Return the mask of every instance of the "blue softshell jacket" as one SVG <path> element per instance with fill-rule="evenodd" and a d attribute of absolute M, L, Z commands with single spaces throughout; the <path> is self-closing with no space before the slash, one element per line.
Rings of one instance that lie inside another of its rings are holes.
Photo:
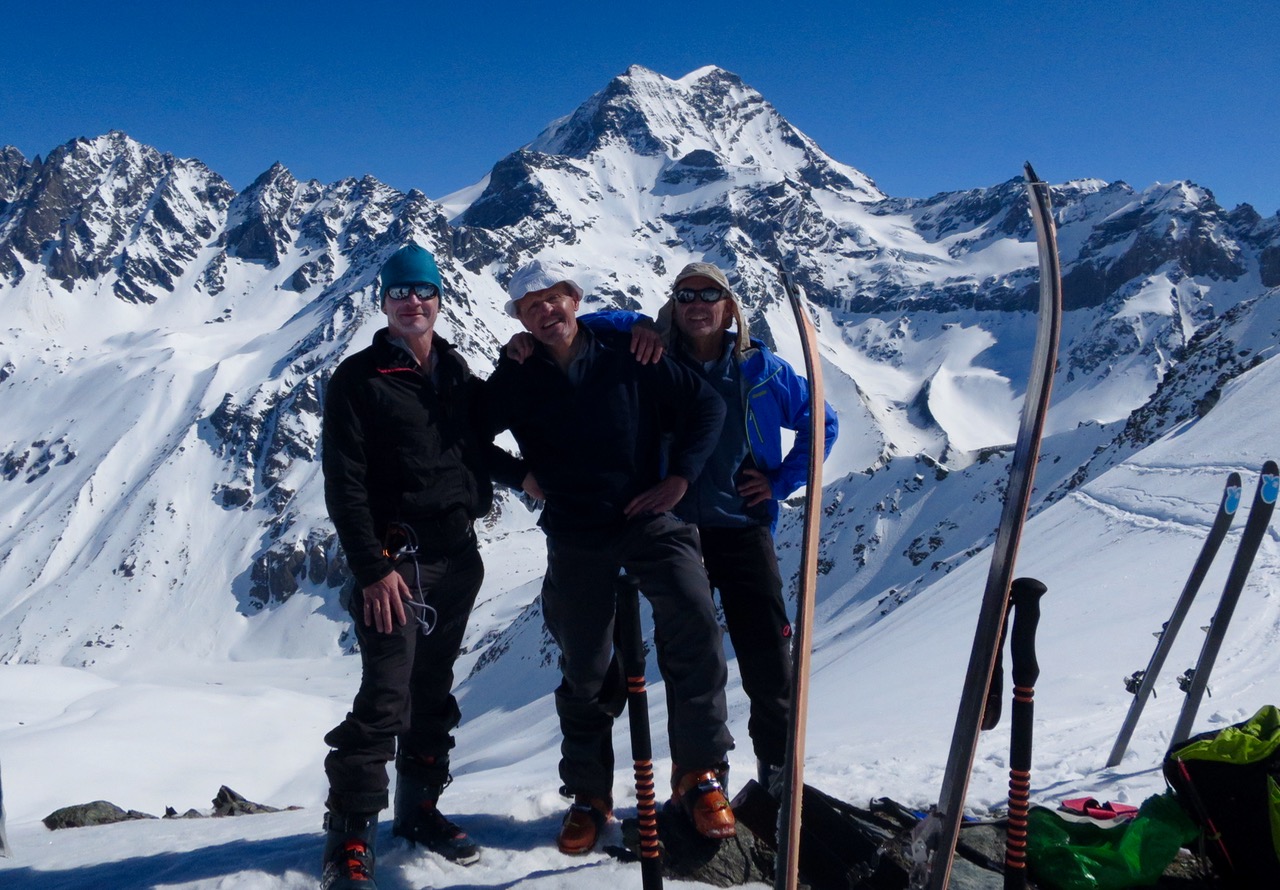
<path fill-rule="evenodd" d="M 750 347 L 739 361 L 744 385 L 745 431 L 751 455 L 757 467 L 770 481 L 774 497 L 769 503 L 771 523 L 776 523 L 778 511 L 777 500 L 787 497 L 807 481 L 807 466 L 810 443 L 810 392 L 808 382 L 785 361 L 772 352 L 760 341 L 752 338 Z M 643 314 L 619 310 L 586 314 L 579 317 L 579 322 L 593 329 L 627 331 L 640 320 L 651 320 Z M 829 402 L 824 402 L 825 458 L 830 452 L 839 432 L 837 415 Z M 785 428 L 796 432 L 793 444 L 786 454 L 782 453 L 781 430 Z"/>

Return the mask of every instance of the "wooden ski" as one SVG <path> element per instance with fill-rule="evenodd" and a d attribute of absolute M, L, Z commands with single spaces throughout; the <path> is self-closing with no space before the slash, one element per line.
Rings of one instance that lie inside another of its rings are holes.
<path fill-rule="evenodd" d="M 810 396 L 810 449 L 806 493 L 799 593 L 792 642 L 793 669 L 791 715 L 781 805 L 779 809 L 775 890 L 797 890 L 798 873 L 805 738 L 813 613 L 817 579 L 817 561 L 822 492 L 822 467 L 825 454 L 825 398 L 815 330 L 802 299 L 802 292 L 790 274 L 782 270 L 780 276 L 799 329 Z"/>

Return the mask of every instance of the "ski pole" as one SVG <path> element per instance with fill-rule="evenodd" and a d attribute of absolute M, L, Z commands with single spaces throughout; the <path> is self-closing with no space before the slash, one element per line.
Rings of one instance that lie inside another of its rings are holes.
<path fill-rule="evenodd" d="M 1023 890 L 1026 886 L 1026 854 L 1034 716 L 1034 685 L 1040 673 L 1035 650 L 1035 635 L 1040 613 L 1039 599 L 1048 590 L 1044 584 L 1032 578 L 1018 578 L 1012 582 L 1011 592 L 1014 614 L 1011 638 L 1013 701 L 1011 708 L 1011 734 L 1009 808 L 1004 887 L 1008 890 Z"/>
<path fill-rule="evenodd" d="M 623 574 L 617 581 L 617 627 L 627 687 L 627 702 L 637 798 L 637 818 L 639 830 L 640 858 L 643 890 L 659 890 L 663 887 L 657 822 L 655 781 L 652 760 L 651 739 L 645 679 L 645 660 L 640 622 L 638 588 L 636 580 Z"/>

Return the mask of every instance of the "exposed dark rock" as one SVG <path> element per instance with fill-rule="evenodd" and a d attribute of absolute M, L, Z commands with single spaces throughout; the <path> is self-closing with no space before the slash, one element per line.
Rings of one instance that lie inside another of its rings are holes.
<path fill-rule="evenodd" d="M 285 168 L 277 163 L 261 175 L 243 192 L 232 201 L 228 213 L 225 240 L 228 255 L 242 259 L 264 263 L 270 268 L 277 266 L 285 249 L 292 241 L 292 235 L 285 224 L 298 184 Z"/>
<path fill-rule="evenodd" d="M 20 188 L 20 184 L 32 167 L 19 150 L 12 146 L 2 146 L 0 150 L 0 217 L 4 214 Z"/>
<path fill-rule="evenodd" d="M 110 802 L 100 801 L 67 807 L 58 810 L 41 820 L 49 830 L 107 824 L 125 821 L 157 818 L 152 815 L 132 810 L 127 811 Z M 282 809 L 253 802 L 224 785 L 219 790 L 213 799 L 212 817 L 225 817 L 280 812 Z M 180 815 L 174 807 L 166 807 L 163 819 L 183 819 L 206 818 L 205 814 L 193 808 Z M 286 810 L 298 810 L 298 806 L 288 806 Z"/>
<path fill-rule="evenodd" d="M 252 568 L 250 596 L 261 606 L 284 601 L 298 591 L 304 582 L 331 587 L 340 587 L 349 578 L 349 571 L 339 549 L 336 534 L 313 528 L 304 540 L 297 542 L 276 540 L 257 557 Z"/>
<path fill-rule="evenodd" d="M 0 456 L 0 477 L 7 481 L 12 481 L 20 475 L 25 475 L 24 482 L 29 484 L 49 472 L 52 467 L 68 464 L 76 458 L 77 454 L 68 443 L 65 436 L 59 436 L 55 441 L 37 440 L 22 451 L 13 450 Z"/>
<path fill-rule="evenodd" d="M 515 225 L 527 219 L 558 215 L 554 204 L 536 177 L 536 172 L 542 169 L 552 169 L 585 178 L 586 174 L 564 158 L 522 150 L 509 155 L 495 164 L 490 173 L 490 180 L 481 196 L 458 219 L 461 224 L 488 229 L 497 229 Z"/>
<path fill-rule="evenodd" d="M 329 285 L 333 281 L 334 264 L 327 252 L 316 259 L 307 262 L 300 266 L 283 286 L 287 289 L 300 293 L 304 292 L 317 284 L 324 285 Z"/>
<path fill-rule="evenodd" d="M 1260 273 L 1262 284 L 1267 287 L 1275 287 L 1280 286 L 1280 246 L 1270 246 L 1263 249 L 1260 253 Z"/>
<path fill-rule="evenodd" d="M 56 149 L 45 162 L 25 167 L 14 180 L 11 164 L 0 158 L 0 191 L 9 190 L 6 207 L 11 223 L 6 228 L 6 250 L 0 252 L 0 273 L 14 280 L 13 253 L 34 264 L 47 259 L 48 275 L 69 291 L 78 282 L 97 280 L 112 271 L 116 272 L 115 294 L 126 301 L 148 303 L 174 288 L 174 281 L 214 232 L 234 193 L 229 185 L 198 162 L 182 161 L 135 142 L 122 133 L 113 132 L 95 139 L 78 139 Z"/>
<path fill-rule="evenodd" d="M 638 70 L 634 67 L 625 74 L 614 78 L 604 89 L 578 108 L 568 120 L 559 127 L 555 134 L 555 148 L 558 153 L 574 158 L 583 158 L 610 141 L 621 141 L 640 156 L 650 156 L 663 153 L 667 148 L 666 144 L 652 132 L 648 122 L 635 97 L 631 75 Z"/>
<path fill-rule="evenodd" d="M 659 841 L 662 849 L 662 874 L 672 880 L 693 881 L 718 887 L 729 887 L 752 883 L 772 883 L 773 854 L 746 826 L 740 826 L 736 837 L 717 842 L 698 835 L 685 815 L 662 808 L 658 814 Z M 631 857 L 637 857 L 640 848 L 638 824 L 635 819 L 625 819 L 622 825 L 624 846 Z M 618 855 L 623 851 L 611 851 Z"/>
<path fill-rule="evenodd" d="M 227 256 L 225 250 L 221 250 L 208 263 L 202 273 L 197 285 L 211 296 L 218 296 L 225 288 L 225 280 L 227 272 Z"/>
<path fill-rule="evenodd" d="M 728 174 L 717 157 L 711 152 L 704 149 L 697 149 L 680 158 L 663 172 L 660 178 L 662 182 L 673 185 L 686 185 L 699 186 L 711 182 L 728 178 Z"/>
<path fill-rule="evenodd" d="M 248 488 L 219 484 L 214 486 L 213 495 L 221 506 L 227 509 L 237 509 L 245 507 L 252 501 L 252 493 Z"/>
<path fill-rule="evenodd" d="M 937 240 L 957 232 L 983 230 L 988 238 L 995 235 L 1026 240 L 1033 237 L 1031 220 L 1028 212 L 1029 204 L 1022 178 L 1014 178 L 991 188 L 939 194 L 912 207 L 918 212 L 916 219 L 920 232 L 931 240 Z M 973 239 L 964 244 L 974 244 Z"/>
<path fill-rule="evenodd" d="M 1224 233 L 1225 221 L 1221 210 L 1210 198 L 1200 205 L 1180 204 L 1171 210 L 1168 204 L 1169 191 L 1144 196 L 1144 200 L 1125 212 L 1115 214 L 1099 222 L 1082 247 L 1079 258 L 1063 275 L 1064 308 L 1069 310 L 1100 305 L 1129 281 L 1156 274 L 1162 268 L 1173 268 L 1186 276 L 1199 276 L 1221 280 L 1235 280 L 1244 274 L 1245 269 L 1238 246 Z"/>
<path fill-rule="evenodd" d="M 107 801 L 99 800 L 93 802 L 61 808 L 47 816 L 41 821 L 50 830 L 108 824 L 126 821 L 148 819 L 156 819 L 153 815 L 133 810 L 125 810 Z"/>
<path fill-rule="evenodd" d="M 280 812 L 280 808 L 273 807 L 253 802 L 224 785 L 219 790 L 213 800 L 213 817 L 225 817 Z M 300 809 L 294 805 L 285 809 L 292 810 Z"/>

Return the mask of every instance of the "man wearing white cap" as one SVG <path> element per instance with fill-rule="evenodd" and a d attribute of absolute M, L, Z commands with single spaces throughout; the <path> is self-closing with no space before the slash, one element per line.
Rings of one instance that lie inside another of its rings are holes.
<path fill-rule="evenodd" d="M 565 266 L 538 260 L 520 269 L 511 280 L 506 308 L 537 341 L 533 355 L 521 365 L 505 355 L 487 384 L 495 429 L 511 429 L 546 501 L 540 524 L 548 536 L 548 566 L 542 590 L 544 621 L 560 647 L 562 680 L 555 697 L 563 735 L 561 764 L 562 792 L 574 799 L 557 838 L 560 851 L 572 854 L 589 852 L 612 809 L 613 754 L 605 677 L 611 660 L 615 581 L 621 569 L 634 576 L 652 606 L 659 666 L 668 688 L 670 744 L 673 758 L 690 772 L 680 800 L 699 833 L 716 839 L 734 835 L 734 818 L 717 778 L 733 742 L 726 725 L 725 685 L 727 674 L 719 627 L 699 551 L 696 530 L 669 513 L 701 471 L 719 436 L 724 414 L 724 402 L 694 374 L 665 359 L 646 366 L 632 359 L 628 335 L 591 332 L 577 324 L 576 313 L 584 293 Z"/>

